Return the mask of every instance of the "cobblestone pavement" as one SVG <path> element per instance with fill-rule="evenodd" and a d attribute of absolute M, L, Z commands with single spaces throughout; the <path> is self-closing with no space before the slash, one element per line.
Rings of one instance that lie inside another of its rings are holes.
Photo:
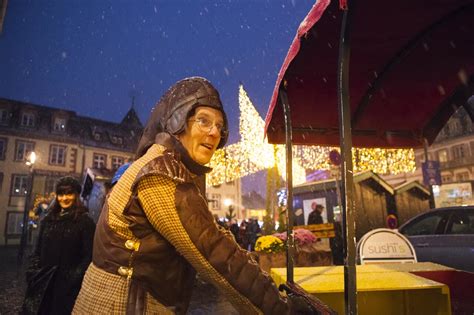
<path fill-rule="evenodd" d="M 0 246 L 0 315 L 18 314 L 21 307 L 26 286 L 24 275 L 24 266 L 17 263 L 18 246 Z M 217 314 L 233 315 L 238 314 L 229 302 L 211 285 L 197 279 L 188 313 L 192 315 Z"/>

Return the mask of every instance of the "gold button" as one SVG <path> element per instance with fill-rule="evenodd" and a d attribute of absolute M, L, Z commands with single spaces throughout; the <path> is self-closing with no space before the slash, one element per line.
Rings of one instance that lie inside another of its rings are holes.
<path fill-rule="evenodd" d="M 125 243 L 125 247 L 130 250 L 138 251 L 140 244 L 140 242 L 138 241 L 131 240 L 127 240 Z"/>
<path fill-rule="evenodd" d="M 130 278 L 132 278 L 131 277 L 133 273 L 133 268 L 129 268 L 122 266 L 118 268 L 118 274 L 125 277 Z"/>

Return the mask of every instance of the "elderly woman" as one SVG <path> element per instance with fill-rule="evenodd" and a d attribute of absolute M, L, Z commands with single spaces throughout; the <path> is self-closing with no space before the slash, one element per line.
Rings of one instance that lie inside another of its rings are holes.
<path fill-rule="evenodd" d="M 79 197 L 81 186 L 77 180 L 71 177 L 62 177 L 56 184 L 56 198 L 48 213 L 41 222 L 39 236 L 26 274 L 28 286 L 21 314 L 70 314 L 80 289 L 84 274 L 91 261 L 93 240 L 95 225 L 93 221 L 87 214 L 88 210 L 81 203 Z"/>
<path fill-rule="evenodd" d="M 190 300 L 196 273 L 219 289 L 241 314 L 288 314 L 294 303 L 281 296 L 269 276 L 261 271 L 257 263 L 235 241 L 231 234 L 218 226 L 208 208 L 202 186 L 204 175 L 211 170 L 206 166 L 217 148 L 222 148 L 226 142 L 228 133 L 227 121 L 217 90 L 204 78 L 193 77 L 179 81 L 166 92 L 154 109 L 148 122 L 138 148 L 137 160 L 129 167 L 114 187 L 102 211 L 98 224 L 94 242 L 93 260 L 87 272 L 73 313 L 80 314 L 106 313 L 111 314 L 185 314 Z"/>

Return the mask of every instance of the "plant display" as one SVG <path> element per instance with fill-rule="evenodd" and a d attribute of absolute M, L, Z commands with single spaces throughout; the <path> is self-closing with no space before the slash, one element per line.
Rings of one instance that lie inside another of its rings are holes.
<path fill-rule="evenodd" d="M 294 237 L 295 243 L 297 246 L 301 246 L 314 243 L 318 240 L 311 231 L 304 229 L 298 229 L 294 230 Z M 287 234 L 288 233 L 285 232 L 281 233 L 277 233 L 273 234 L 274 236 L 278 238 L 284 242 L 286 242 L 287 238 Z"/>
<path fill-rule="evenodd" d="M 280 252 L 285 250 L 285 243 L 279 238 L 272 235 L 265 235 L 267 236 L 262 236 L 258 238 L 256 242 L 255 249 L 257 252 L 274 253 Z"/>

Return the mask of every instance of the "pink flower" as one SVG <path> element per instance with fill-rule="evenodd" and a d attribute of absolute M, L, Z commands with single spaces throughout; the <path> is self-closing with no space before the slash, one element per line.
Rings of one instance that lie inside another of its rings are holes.
<path fill-rule="evenodd" d="M 317 241 L 317 239 L 311 231 L 304 229 L 297 229 L 295 230 L 294 231 L 294 239 L 296 244 L 300 246 L 308 244 L 311 244 Z M 276 237 L 280 239 L 285 242 L 286 242 L 287 238 L 287 234 L 288 233 L 284 232 L 282 233 L 278 233 L 272 234 Z"/>

